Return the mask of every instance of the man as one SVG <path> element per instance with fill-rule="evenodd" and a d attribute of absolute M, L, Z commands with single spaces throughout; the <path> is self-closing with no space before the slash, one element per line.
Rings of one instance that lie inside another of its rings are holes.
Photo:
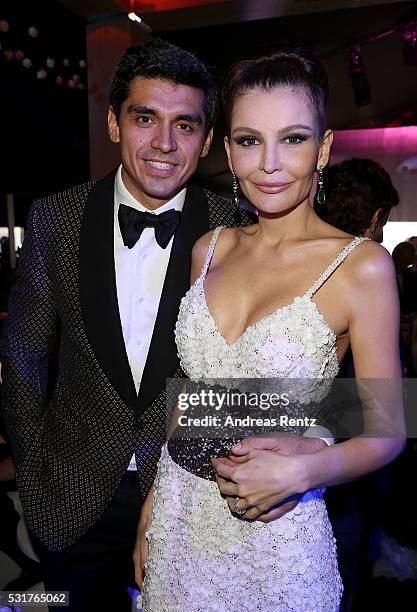
<path fill-rule="evenodd" d="M 195 241 L 212 227 L 220 225 L 244 225 L 251 222 L 248 216 L 219 197 L 188 183 L 200 158 L 208 154 L 217 107 L 217 90 L 208 70 L 191 54 L 158 39 L 127 49 L 116 69 L 110 89 L 109 134 L 112 141 L 120 144 L 122 166 L 101 181 L 85 184 L 35 202 L 31 211 L 16 282 L 9 305 L 9 318 L 2 342 L 5 412 L 18 466 L 18 484 L 28 526 L 39 541 L 47 590 L 70 590 L 70 610 L 131 609 L 126 589 L 133 574 L 132 557 L 140 505 L 154 477 L 159 451 L 165 436 L 165 378 L 180 375 L 173 330 L 180 302 L 189 285 L 191 248 Z M 59 338 L 59 355 L 57 379 L 51 383 L 50 353 Z M 137 471 L 128 470 L 129 464 L 135 452 Z"/>
<path fill-rule="evenodd" d="M 133 582 L 133 552 L 140 506 L 155 476 L 157 462 L 166 433 L 165 404 L 165 378 L 181 376 L 173 334 L 180 301 L 189 286 L 191 247 L 200 236 L 215 226 L 246 225 L 254 221 L 246 213 L 221 198 L 189 182 L 200 158 L 209 151 L 217 107 L 217 90 L 205 66 L 190 53 L 157 39 L 128 49 L 119 61 L 111 84 L 108 126 L 111 140 L 120 145 L 122 165 L 101 181 L 85 184 L 35 202 L 31 212 L 2 344 L 6 415 L 18 466 L 18 485 L 28 525 L 38 541 L 47 591 L 70 591 L 70 610 L 78 612 L 113 609 L 119 612 L 131 609 L 126 587 Z M 51 380 L 50 353 L 59 342 L 59 352 L 57 380 Z"/>

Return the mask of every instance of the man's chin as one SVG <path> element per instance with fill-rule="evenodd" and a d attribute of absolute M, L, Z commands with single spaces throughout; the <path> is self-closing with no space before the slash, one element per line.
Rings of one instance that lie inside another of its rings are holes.
<path fill-rule="evenodd" d="M 175 184 L 165 182 L 165 184 L 160 181 L 158 185 L 145 185 L 143 190 L 145 195 L 150 198 L 162 200 L 167 201 L 171 199 L 177 195 L 186 185 L 181 183 L 176 182 Z"/>
<path fill-rule="evenodd" d="M 148 207 L 155 208 L 159 207 L 163 205 L 176 196 L 186 185 L 176 185 L 168 189 L 167 185 L 164 189 L 156 189 L 152 188 L 142 189 L 142 196 L 137 198 L 143 205 Z"/>
<path fill-rule="evenodd" d="M 148 198 L 157 201 L 166 202 L 175 197 L 179 192 L 183 188 L 178 188 L 178 189 L 163 191 L 158 192 L 153 190 L 151 191 L 147 191 L 143 194 Z"/>

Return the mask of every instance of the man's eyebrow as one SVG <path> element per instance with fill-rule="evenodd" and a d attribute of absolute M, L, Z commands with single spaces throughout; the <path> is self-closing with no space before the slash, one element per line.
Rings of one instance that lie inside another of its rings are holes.
<path fill-rule="evenodd" d="M 303 129 L 313 132 L 313 127 L 302 124 L 292 124 L 294 125 L 290 125 L 283 128 L 278 131 L 279 133 L 283 133 L 296 129 Z M 239 126 L 233 130 L 233 133 L 244 131 L 242 132 L 250 132 L 256 135 L 260 135 L 259 131 L 250 127 L 243 126 Z"/>
<path fill-rule="evenodd" d="M 203 121 L 201 116 L 197 113 L 192 113 L 194 114 L 183 114 L 176 116 L 176 120 L 182 121 L 186 121 L 200 125 L 202 125 Z"/>
<path fill-rule="evenodd" d="M 127 110 L 128 115 L 129 114 L 145 114 L 155 116 L 157 115 L 157 111 L 154 109 L 146 106 L 138 105 L 130 105 Z"/>
<path fill-rule="evenodd" d="M 156 109 L 149 107 L 141 105 L 130 105 L 127 110 L 127 113 L 131 115 L 134 114 L 142 114 L 157 117 L 159 113 Z M 189 114 L 180 114 L 175 117 L 175 121 L 187 121 L 195 124 L 202 125 L 203 121 L 202 117 L 197 113 L 193 113 Z"/>

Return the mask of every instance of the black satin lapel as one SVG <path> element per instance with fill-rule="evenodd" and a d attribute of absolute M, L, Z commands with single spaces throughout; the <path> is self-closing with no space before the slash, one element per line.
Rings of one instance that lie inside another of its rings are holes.
<path fill-rule="evenodd" d="M 128 404 L 133 406 L 137 397 L 124 343 L 118 306 L 114 259 L 114 187 L 115 171 L 112 174 L 97 183 L 89 194 L 83 216 L 80 235 L 79 269 L 80 300 L 85 330 L 98 361 L 107 377 L 121 398 Z"/>
<path fill-rule="evenodd" d="M 196 185 L 188 185 L 187 192 L 180 225 L 175 235 L 152 338 L 147 360 L 144 371 L 139 396 L 140 407 L 148 406 L 162 390 L 166 383 L 166 378 L 172 376 L 178 365 L 178 360 L 174 334 L 175 325 L 181 300 L 189 287 L 191 267 L 191 251 L 196 240 L 209 230 L 209 218 L 208 203 L 203 191 Z"/>

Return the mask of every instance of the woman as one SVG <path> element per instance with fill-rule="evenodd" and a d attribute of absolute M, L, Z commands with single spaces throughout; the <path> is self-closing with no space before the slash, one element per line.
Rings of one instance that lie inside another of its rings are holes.
<path fill-rule="evenodd" d="M 285 50 L 234 65 L 224 87 L 224 102 L 230 128 L 225 143 L 230 167 L 247 199 L 258 209 L 259 224 L 240 229 L 217 229 L 198 240 L 193 249 L 191 288 L 182 301 L 176 331 L 177 347 L 184 370 L 190 378 L 283 378 L 288 377 L 333 378 L 350 340 L 358 378 L 400 378 L 398 351 L 398 307 L 394 274 L 389 256 L 383 249 L 365 238 L 355 238 L 319 220 L 308 202 L 315 171 L 321 171 L 328 162 L 332 133 L 325 125 L 325 87 L 320 66 L 302 50 Z M 242 464 L 220 459 L 213 460 L 222 497 L 209 473 L 203 477 L 196 475 L 195 458 L 200 452 L 195 442 L 177 454 L 175 443 L 164 446 L 154 487 L 142 508 L 135 559 L 141 564 L 147 559 L 143 592 L 143 611 L 260 610 L 338 610 L 342 588 L 337 567 L 335 544 L 323 499 L 323 487 L 356 478 L 392 460 L 402 450 L 402 436 L 395 437 L 356 438 L 309 455 L 284 456 L 272 451 L 252 451 Z M 381 416 L 401 433 L 398 398 L 384 396 L 378 404 L 379 420 L 371 408 L 365 414 L 365 424 L 380 432 Z M 302 501 L 279 520 L 269 522 L 269 508 L 297 495 Z M 382 283 L 385 287 L 383 299 L 378 289 Z M 149 556 L 144 538 L 147 531 Z"/>

